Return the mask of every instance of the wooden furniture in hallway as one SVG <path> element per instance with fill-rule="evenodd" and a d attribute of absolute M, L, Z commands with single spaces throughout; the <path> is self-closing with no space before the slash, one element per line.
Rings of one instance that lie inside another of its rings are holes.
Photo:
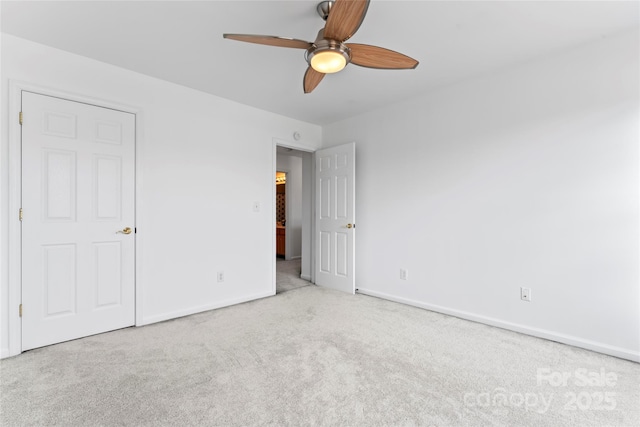
<path fill-rule="evenodd" d="M 285 255 L 285 227 L 281 225 L 277 225 L 276 228 L 276 255 L 284 257 Z"/>

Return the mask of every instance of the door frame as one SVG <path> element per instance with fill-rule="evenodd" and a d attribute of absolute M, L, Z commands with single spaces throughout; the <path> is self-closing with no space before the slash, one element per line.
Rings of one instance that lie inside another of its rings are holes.
<path fill-rule="evenodd" d="M 22 253 L 22 243 L 21 224 L 18 214 L 21 207 L 22 183 L 21 126 L 18 119 L 21 108 L 23 90 L 44 95 L 134 114 L 135 118 L 135 173 L 135 246 L 134 275 L 135 297 L 135 327 L 143 324 L 142 300 L 143 296 L 141 285 L 143 281 L 141 264 L 143 245 L 143 229 L 140 219 L 144 210 L 142 198 L 142 161 L 144 154 L 143 114 L 140 108 L 96 97 L 82 95 L 22 81 L 9 80 L 9 114 L 8 127 L 9 135 L 8 158 L 8 272 L 8 294 L 7 303 L 0 304 L 0 319 L 8 319 L 8 348 L 1 348 L 0 359 L 22 353 L 22 323 L 19 314 L 19 306 L 22 300 L 22 279 L 21 275 Z"/>
<path fill-rule="evenodd" d="M 272 194 L 271 198 L 273 206 L 271 213 L 272 214 L 271 225 L 272 241 L 270 254 L 272 262 L 272 291 L 274 296 L 276 293 L 276 230 L 275 226 L 276 222 L 276 189 L 275 176 L 277 171 L 277 147 L 279 146 L 309 153 L 312 155 L 311 168 L 311 179 L 314 180 L 315 172 L 315 162 L 313 158 L 316 149 L 296 142 L 273 137 L 272 140 L 272 171 L 270 177 L 272 190 Z M 310 251 L 311 275 L 310 279 L 311 283 L 315 283 L 315 238 L 313 230 L 315 229 L 315 186 L 311 185 L 311 218 L 310 242 L 311 246 Z"/>

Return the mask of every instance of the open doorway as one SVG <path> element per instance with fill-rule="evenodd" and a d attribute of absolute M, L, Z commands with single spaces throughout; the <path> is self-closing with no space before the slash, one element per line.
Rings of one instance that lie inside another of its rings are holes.
<path fill-rule="evenodd" d="M 311 192 L 311 153 L 280 146 L 277 146 L 276 153 L 275 199 L 276 237 L 276 294 L 306 286 L 311 285 L 311 203 L 312 199 Z"/>

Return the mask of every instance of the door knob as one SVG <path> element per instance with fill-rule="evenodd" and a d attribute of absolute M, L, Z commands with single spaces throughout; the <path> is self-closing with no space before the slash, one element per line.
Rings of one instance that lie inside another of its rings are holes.
<path fill-rule="evenodd" d="M 350 229 L 354 227 L 354 225 L 352 224 L 348 224 L 347 223 L 346 228 Z"/>
<path fill-rule="evenodd" d="M 118 233 L 127 234 L 125 235 L 131 234 L 132 230 L 130 227 L 127 227 L 122 230 L 117 231 L 116 234 Z"/>

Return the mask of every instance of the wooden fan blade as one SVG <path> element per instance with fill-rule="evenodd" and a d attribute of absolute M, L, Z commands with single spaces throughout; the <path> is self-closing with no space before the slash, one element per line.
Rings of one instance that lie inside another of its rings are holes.
<path fill-rule="evenodd" d="M 387 49 L 370 45 L 360 44 L 346 44 L 351 50 L 351 63 L 360 66 L 379 69 L 414 69 L 418 66 L 419 62 L 412 58 L 403 54 Z"/>
<path fill-rule="evenodd" d="M 229 39 L 246 42 L 280 47 L 307 49 L 311 47 L 312 43 L 302 40 L 282 37 L 265 35 L 234 34 L 223 34 L 223 37 Z"/>
<path fill-rule="evenodd" d="M 362 23 L 367 11 L 369 4 L 369 0 L 336 0 L 330 10 L 324 30 L 324 37 L 330 39 L 341 41 L 345 41 L 354 35 Z"/>
<path fill-rule="evenodd" d="M 310 66 L 309 66 L 305 74 L 303 83 L 304 87 L 304 93 L 311 93 L 318 85 L 324 77 L 326 75 L 323 73 L 321 73 L 315 70 Z"/>

